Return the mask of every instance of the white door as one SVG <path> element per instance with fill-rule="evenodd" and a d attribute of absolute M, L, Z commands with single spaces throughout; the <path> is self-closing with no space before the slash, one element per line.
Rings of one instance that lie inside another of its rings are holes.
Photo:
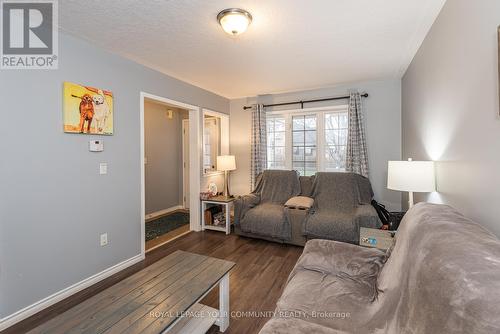
<path fill-rule="evenodd" d="M 183 134 L 182 138 L 183 174 L 183 204 L 184 208 L 189 209 L 189 150 L 189 120 L 185 118 L 182 122 L 182 134 Z"/>

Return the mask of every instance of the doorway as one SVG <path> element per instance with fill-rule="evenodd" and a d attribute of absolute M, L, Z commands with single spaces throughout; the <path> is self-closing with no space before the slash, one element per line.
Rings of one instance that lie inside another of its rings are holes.
<path fill-rule="evenodd" d="M 200 183 L 200 173 L 195 171 L 200 171 L 199 150 L 198 145 L 200 141 L 199 120 L 200 114 L 199 107 L 145 93 L 141 93 L 141 112 L 140 116 L 141 130 L 141 233 L 142 254 L 194 230 L 198 232 L 200 219 L 198 210 L 189 211 L 189 207 L 199 207 L 199 200 L 195 194 L 199 193 Z"/>

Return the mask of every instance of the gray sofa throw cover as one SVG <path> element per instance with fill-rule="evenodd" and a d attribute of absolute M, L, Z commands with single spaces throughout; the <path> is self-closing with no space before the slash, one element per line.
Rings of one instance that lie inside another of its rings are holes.
<path fill-rule="evenodd" d="M 289 198 L 300 195 L 300 186 L 298 173 L 296 171 L 274 170 L 265 170 L 259 177 L 254 191 L 249 195 L 243 197 L 239 202 L 242 207 L 238 208 L 239 216 L 237 220 L 243 232 L 264 235 L 287 240 L 291 239 L 291 230 L 284 205 Z"/>
<path fill-rule="evenodd" d="M 260 333 L 264 334 L 277 333 L 333 333 L 337 330 L 349 333 L 404 334 L 487 334 L 500 333 L 500 240 L 478 224 L 465 217 L 449 206 L 425 203 L 419 203 L 407 212 L 396 234 L 396 241 L 392 251 L 385 254 L 379 250 L 326 240 L 313 240 L 308 242 L 303 253 L 291 275 L 277 306 L 278 314 L 297 312 L 299 319 L 277 318 L 270 321 Z M 314 317 L 312 312 L 348 312 L 350 317 Z"/>
<path fill-rule="evenodd" d="M 339 241 L 357 243 L 359 238 L 359 226 L 378 228 L 381 224 L 376 213 L 370 205 L 373 194 L 372 188 L 369 180 L 361 175 L 353 173 L 346 173 L 318 172 L 313 183 L 312 196 L 314 199 L 314 204 L 305 220 L 304 229 L 304 234 L 311 238 L 333 239 Z"/>

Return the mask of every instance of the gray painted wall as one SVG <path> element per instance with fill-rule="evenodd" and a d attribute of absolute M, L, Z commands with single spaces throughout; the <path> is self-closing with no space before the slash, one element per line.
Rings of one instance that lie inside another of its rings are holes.
<path fill-rule="evenodd" d="M 0 122 L 1 141 L 0 180 L 0 317 L 4 317 L 18 310 L 116 264 L 140 253 L 140 158 L 139 95 L 142 91 L 223 112 L 229 112 L 229 100 L 112 54 L 60 32 L 59 70 L 0 71 L 0 109 L 5 121 Z M 88 142 L 93 136 L 62 133 L 62 87 L 64 80 L 111 90 L 114 94 L 114 114 L 115 135 L 99 137 L 104 140 L 104 153 L 92 153 L 88 151 Z M 109 244 L 105 247 L 99 246 L 99 234 L 108 232 Z M 99 175 L 99 162 L 108 162 L 108 176 Z"/>
<path fill-rule="evenodd" d="M 147 160 L 145 167 L 145 204 L 146 214 L 152 213 L 180 205 L 182 205 L 183 188 L 182 143 L 182 119 L 188 118 L 188 111 L 170 107 L 157 103 L 147 101 L 145 104 L 145 156 Z M 172 120 L 166 117 L 167 110 L 172 110 Z"/>
<path fill-rule="evenodd" d="M 242 106 L 254 103 L 258 100 L 261 103 L 274 103 L 321 98 L 325 97 L 346 95 L 351 90 L 357 90 L 361 92 L 367 92 L 371 95 L 364 102 L 370 171 L 370 177 L 377 201 L 385 204 L 392 210 L 399 210 L 401 203 L 401 193 L 386 189 L 387 175 L 387 160 L 399 160 L 401 156 L 401 85 L 400 80 L 386 80 L 382 81 L 361 82 L 314 90 L 272 95 L 262 95 L 258 97 L 230 100 L 230 151 L 236 156 L 237 170 L 231 173 L 231 188 L 234 194 L 244 194 L 250 192 L 250 149 L 251 127 L 251 111 L 243 111 Z M 332 104 L 332 102 L 323 103 L 307 104 L 306 107 L 318 107 Z M 299 106 L 289 106 L 281 109 L 297 108 Z M 347 101 L 336 101 L 337 104 L 345 104 Z"/>
<path fill-rule="evenodd" d="M 500 224 L 498 220 L 498 204 L 500 200 L 500 154 L 500 122 L 498 101 L 497 28 L 500 22 L 500 2 L 496 0 L 471 1 L 467 0 L 449 0 L 445 5 L 402 80 L 402 102 L 403 158 L 437 160 L 437 187 L 439 193 L 427 194 L 417 194 L 415 200 L 450 204 L 500 236 Z"/>

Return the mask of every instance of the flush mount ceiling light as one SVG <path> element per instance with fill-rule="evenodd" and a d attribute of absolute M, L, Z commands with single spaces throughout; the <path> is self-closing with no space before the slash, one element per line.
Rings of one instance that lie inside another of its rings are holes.
<path fill-rule="evenodd" d="M 225 32 L 231 35 L 235 36 L 240 34 L 246 31 L 252 20 L 252 17 L 250 13 L 242 9 L 236 8 L 230 8 L 222 11 L 217 15 L 217 20 Z"/>

